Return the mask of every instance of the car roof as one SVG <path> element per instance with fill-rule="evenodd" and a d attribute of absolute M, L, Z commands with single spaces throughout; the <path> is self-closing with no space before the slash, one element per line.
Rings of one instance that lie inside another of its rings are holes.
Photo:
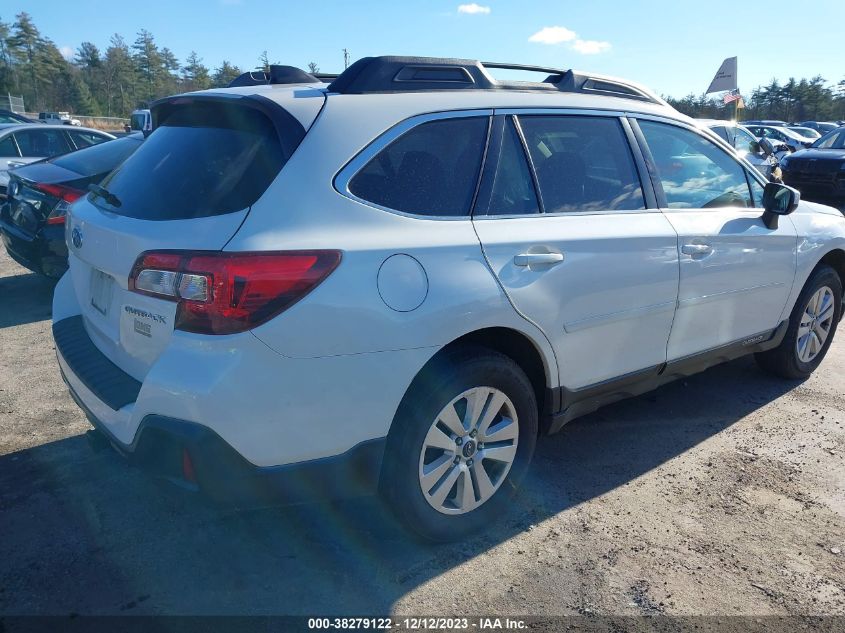
<path fill-rule="evenodd" d="M 0 125 L 0 133 L 10 131 L 17 129 L 31 129 L 44 130 L 55 129 L 69 131 L 83 131 L 92 132 L 105 135 L 110 137 L 115 138 L 111 133 L 91 128 L 79 126 L 71 126 L 60 124 L 23 123 L 6 123 Z"/>

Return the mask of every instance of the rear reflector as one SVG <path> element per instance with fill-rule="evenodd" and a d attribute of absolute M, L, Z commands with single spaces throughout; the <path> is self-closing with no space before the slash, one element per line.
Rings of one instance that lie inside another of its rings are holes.
<path fill-rule="evenodd" d="M 341 252 L 333 250 L 235 253 L 179 251 L 145 252 L 136 260 L 127 285 L 131 291 L 178 302 L 175 329 L 205 334 L 228 334 L 249 330 L 274 317 L 300 300 L 324 280 L 340 264 Z"/>

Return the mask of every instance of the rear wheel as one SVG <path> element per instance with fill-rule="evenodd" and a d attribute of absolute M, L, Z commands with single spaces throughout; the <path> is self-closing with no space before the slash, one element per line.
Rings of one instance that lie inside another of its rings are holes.
<path fill-rule="evenodd" d="M 822 265 L 814 271 L 801 293 L 790 316 L 789 326 L 782 342 L 778 347 L 768 351 L 756 354 L 755 358 L 762 368 L 777 375 L 791 379 L 800 379 L 809 377 L 822 361 L 832 342 L 841 315 L 842 305 L 842 283 L 837 273 L 830 266 Z"/>
<path fill-rule="evenodd" d="M 486 348 L 469 347 L 446 354 L 433 362 L 413 384 L 404 398 L 389 434 L 380 488 L 390 507 L 405 525 L 425 538 L 438 541 L 456 540 L 486 527 L 507 511 L 517 486 L 525 472 L 533 454 L 537 433 L 537 404 L 532 385 L 523 371 L 509 358 Z"/>

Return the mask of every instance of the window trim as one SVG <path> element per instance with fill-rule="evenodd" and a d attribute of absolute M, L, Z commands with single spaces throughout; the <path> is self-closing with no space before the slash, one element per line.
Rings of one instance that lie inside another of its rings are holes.
<path fill-rule="evenodd" d="M 668 211 L 674 213 L 708 210 L 716 211 L 720 209 L 735 207 L 718 207 L 710 209 L 692 208 L 669 208 L 667 202 L 660 177 L 655 165 L 654 160 L 639 124 L 639 120 L 646 120 L 670 125 L 690 131 L 707 140 L 727 154 L 745 171 L 749 197 L 754 205 L 754 200 L 749 180 L 753 178 L 764 187 L 768 181 L 753 165 L 736 153 L 736 149 L 730 146 L 718 136 L 715 140 L 711 136 L 693 124 L 663 116 L 649 114 L 629 113 L 628 118 L 633 132 L 640 146 L 640 150 L 645 158 L 654 191 L 657 197 L 657 204 L 660 210 L 664 212 Z M 760 209 L 760 207 L 744 207 L 744 211 Z"/>
<path fill-rule="evenodd" d="M 487 161 L 487 157 L 490 147 L 491 129 L 494 113 L 492 107 L 474 110 L 460 110 L 436 112 L 413 116 L 398 123 L 374 139 L 343 166 L 333 178 L 333 187 L 341 195 L 363 205 L 401 216 L 424 220 L 471 221 L 474 208 L 481 194 L 480 188 Z M 416 214 L 390 208 L 361 198 L 352 193 L 350 186 L 352 180 L 378 153 L 400 137 L 423 124 L 434 121 L 463 118 L 480 118 L 487 117 L 487 132 L 479 170 L 476 180 L 472 202 L 466 215 L 430 215 Z"/>

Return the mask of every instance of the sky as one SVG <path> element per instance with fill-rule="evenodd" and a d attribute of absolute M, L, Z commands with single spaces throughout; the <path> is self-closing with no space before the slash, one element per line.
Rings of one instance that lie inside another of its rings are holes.
<path fill-rule="evenodd" d="M 632 1 L 618 0 L 481 0 L 477 2 L 434 0 L 316 0 L 292 2 L 285 0 L 145 0 L 126 4 L 76 0 L 57 11 L 58 0 L 3 0 L 0 4 L 0 19 L 9 23 L 20 10 L 29 11 L 39 29 L 69 56 L 82 41 L 91 41 L 104 51 L 112 34 L 119 33 L 131 44 L 140 28 L 152 32 L 159 46 L 168 46 L 182 63 L 193 49 L 212 70 L 225 58 L 245 70 L 253 68 L 265 48 L 272 62 L 304 67 L 313 60 L 324 73 L 343 70 L 343 48 L 348 49 L 351 62 L 363 56 L 388 54 L 456 57 L 577 69 L 621 77 L 644 84 L 659 93 L 676 97 L 705 91 L 724 58 L 738 56 L 739 89 L 746 94 L 772 79 L 807 78 L 820 74 L 832 84 L 845 78 L 845 58 L 840 27 L 845 21 L 845 0 L 815 0 L 802 6 L 779 0 L 746 2 L 719 0 L 704 2 L 653 0 Z"/>

